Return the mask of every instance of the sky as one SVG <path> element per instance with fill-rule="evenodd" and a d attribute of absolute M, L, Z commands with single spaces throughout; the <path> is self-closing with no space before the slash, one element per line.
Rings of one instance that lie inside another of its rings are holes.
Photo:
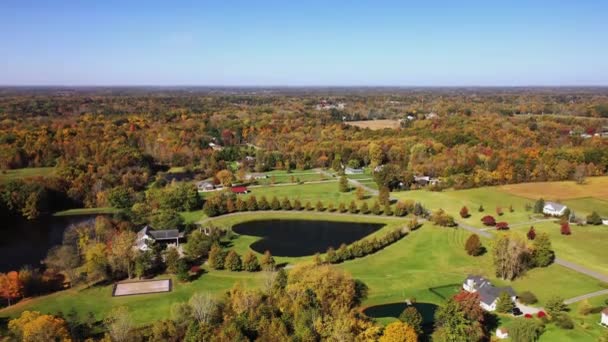
<path fill-rule="evenodd" d="M 329 0 L 283 1 L 180 1 L 0 0 L 0 85 L 110 85 L 293 86 L 525 86 L 608 85 L 608 0 L 549 1 L 521 0 L 461 1 L 448 0 L 406 1 L 333 1 Z"/>

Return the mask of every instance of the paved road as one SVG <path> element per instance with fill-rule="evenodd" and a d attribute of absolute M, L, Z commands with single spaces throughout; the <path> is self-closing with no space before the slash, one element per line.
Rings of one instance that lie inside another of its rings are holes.
<path fill-rule="evenodd" d="M 564 303 L 569 305 L 589 298 L 605 295 L 608 295 L 608 289 L 604 289 L 606 290 L 602 290 L 575 297 L 568 299 L 565 300 Z"/>

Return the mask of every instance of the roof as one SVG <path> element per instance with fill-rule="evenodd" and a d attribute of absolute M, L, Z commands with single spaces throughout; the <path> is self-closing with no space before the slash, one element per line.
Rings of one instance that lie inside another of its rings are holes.
<path fill-rule="evenodd" d="M 247 192 L 247 187 L 241 186 L 235 186 L 237 187 L 232 187 L 231 190 L 234 193 L 242 193 Z"/>
<path fill-rule="evenodd" d="M 474 275 L 468 275 L 465 281 L 469 280 L 469 279 L 474 281 L 475 285 L 474 287 L 480 297 L 480 301 L 488 305 L 490 305 L 499 297 L 502 292 L 507 292 L 512 298 L 516 295 L 515 291 L 510 287 L 495 287 L 490 281 L 483 277 Z"/>
<path fill-rule="evenodd" d="M 553 210 L 558 211 L 562 211 L 567 206 L 554 202 L 545 202 L 545 204 L 544 208 L 547 208 L 545 207 L 550 206 Z"/>
<path fill-rule="evenodd" d="M 184 234 L 179 232 L 180 231 L 176 229 L 162 230 L 154 230 L 151 226 L 146 226 L 140 230 L 137 234 L 137 241 L 143 240 L 144 236 L 147 236 L 157 241 L 167 240 L 171 240 L 184 237 Z"/>

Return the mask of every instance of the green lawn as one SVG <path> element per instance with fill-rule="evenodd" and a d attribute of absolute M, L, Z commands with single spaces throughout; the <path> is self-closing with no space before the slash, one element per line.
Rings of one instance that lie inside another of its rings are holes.
<path fill-rule="evenodd" d="M 30 177 L 43 176 L 53 176 L 57 170 L 53 167 L 40 167 L 38 168 L 27 168 L 8 170 L 0 172 L 0 182 L 6 182 L 12 180 L 21 179 Z"/>
<path fill-rule="evenodd" d="M 288 186 L 284 186 L 252 188 L 250 194 L 244 195 L 243 198 L 247 198 L 254 194 L 258 200 L 265 195 L 269 202 L 274 195 L 281 200 L 286 197 L 292 200 L 299 199 L 304 206 L 307 200 L 314 206 L 319 199 L 326 205 L 332 202 L 336 208 L 341 201 L 347 205 L 356 198 L 354 189 L 345 193 L 339 192 L 337 182 L 331 182 L 329 183 L 307 184 Z M 373 198 L 368 204 L 372 204 Z"/>
<path fill-rule="evenodd" d="M 608 250 L 607 246 L 608 236 L 608 227 L 600 225 L 601 226 L 581 226 L 571 225 L 571 235 L 562 235 L 560 232 L 560 224 L 553 222 L 543 222 L 534 224 L 536 232 L 545 232 L 549 234 L 553 248 L 557 256 L 564 259 L 581 265 L 601 273 L 608 274 Z M 523 232 L 527 232 L 529 226 L 522 226 L 514 229 Z"/>
<path fill-rule="evenodd" d="M 257 183 L 261 185 L 266 185 L 273 184 L 279 184 L 303 182 L 308 182 L 328 180 L 333 179 L 330 177 L 328 177 L 313 170 L 298 170 L 290 172 L 289 173 L 283 170 L 273 170 L 275 171 L 265 172 L 268 177 L 269 178 L 256 180 Z"/>
<path fill-rule="evenodd" d="M 502 192 L 495 187 L 486 187 L 482 188 L 463 190 L 447 190 L 440 192 L 421 190 L 397 192 L 391 193 L 391 196 L 403 200 L 409 199 L 419 201 L 427 208 L 433 210 L 441 208 L 453 216 L 458 220 L 465 222 L 470 225 L 480 228 L 485 228 L 480 220 L 484 215 L 491 215 L 495 217 L 497 221 L 505 221 L 511 224 L 518 224 L 528 222 L 534 219 L 532 211 L 525 211 L 525 203 L 534 204 L 531 200 Z M 459 214 L 460 210 L 463 206 L 467 207 L 471 216 L 466 219 L 461 219 Z M 503 216 L 498 216 L 495 211 L 498 206 L 503 210 Z M 485 210 L 482 212 L 477 211 L 481 205 Z M 511 205 L 513 209 L 513 213 L 508 210 Z"/>
<path fill-rule="evenodd" d="M 170 317 L 170 308 L 173 303 L 187 301 L 193 293 L 201 291 L 211 293 L 220 296 L 235 284 L 240 283 L 247 287 L 256 287 L 261 286 L 263 274 L 261 272 L 257 273 L 218 271 L 212 270 L 190 283 L 180 283 L 175 279 L 173 283 L 173 291 L 168 293 L 129 296 L 121 297 L 111 297 L 113 285 L 88 288 L 71 289 L 31 300 L 24 301 L 6 309 L 0 310 L 0 317 L 13 317 L 25 310 L 33 310 L 50 313 L 56 313 L 60 311 L 65 314 L 75 308 L 81 317 L 92 311 L 98 319 L 102 319 L 113 307 L 124 306 L 128 307 L 134 322 L 138 324 L 148 324 L 154 321 Z"/>
<path fill-rule="evenodd" d="M 573 210 L 578 217 L 584 217 L 589 214 L 595 211 L 603 217 L 608 219 L 608 201 L 590 197 L 586 197 L 588 198 L 583 198 L 563 201 L 563 203 Z"/>
<path fill-rule="evenodd" d="M 82 208 L 70 209 L 54 213 L 53 216 L 71 216 L 84 215 L 107 214 L 114 214 L 120 212 L 121 210 L 116 208 L 108 207 L 101 207 L 99 208 Z"/>

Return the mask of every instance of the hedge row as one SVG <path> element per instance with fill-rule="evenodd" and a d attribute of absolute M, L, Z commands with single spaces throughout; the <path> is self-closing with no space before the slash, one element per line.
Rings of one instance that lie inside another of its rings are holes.
<path fill-rule="evenodd" d="M 374 253 L 398 241 L 408 233 L 401 229 L 396 229 L 378 238 L 374 237 L 370 239 L 364 239 L 353 243 L 348 246 L 344 243 L 336 250 L 332 247 L 328 248 L 325 258 L 325 261 L 332 264 L 340 263 L 349 260 L 366 256 Z"/>

